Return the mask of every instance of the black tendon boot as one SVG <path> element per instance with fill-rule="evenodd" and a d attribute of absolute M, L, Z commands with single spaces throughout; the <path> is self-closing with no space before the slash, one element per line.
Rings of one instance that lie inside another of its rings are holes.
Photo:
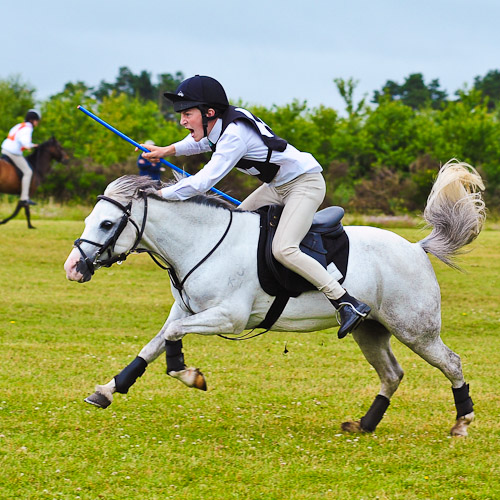
<path fill-rule="evenodd" d="M 330 301 L 337 310 L 337 316 L 340 326 L 338 333 L 338 338 L 340 339 L 344 338 L 347 334 L 355 330 L 363 320 L 367 317 L 371 310 L 369 306 L 351 296 L 347 292 L 337 300 L 330 299 Z"/>

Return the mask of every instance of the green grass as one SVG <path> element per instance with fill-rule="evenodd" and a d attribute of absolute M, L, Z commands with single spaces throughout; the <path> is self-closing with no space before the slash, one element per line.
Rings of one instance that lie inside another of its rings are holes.
<path fill-rule="evenodd" d="M 82 402 L 98 383 L 104 383 L 124 367 L 159 330 L 171 305 L 168 276 L 144 256 L 132 256 L 124 265 L 101 270 L 85 285 L 67 282 L 62 266 L 76 237 L 82 233 L 83 221 L 35 219 L 36 230 L 28 231 L 22 218 L 0 227 L 0 334 L 3 355 L 0 364 L 0 499 L 180 499 L 184 500 L 271 499 L 498 499 L 500 448 L 498 378 L 500 355 L 500 231 L 486 229 L 461 261 L 467 273 L 458 273 L 434 261 L 443 296 L 443 340 L 461 356 L 477 415 L 467 439 L 453 439 L 448 436 L 455 414 L 450 384 L 444 376 L 395 340 L 394 352 L 407 373 L 375 435 L 352 436 L 340 433 L 341 422 L 363 416 L 379 389 L 377 376 L 364 359 L 351 337 L 338 341 L 334 330 L 314 333 L 268 334 L 247 342 L 230 342 L 223 339 L 189 336 L 184 341 L 187 362 L 204 370 L 210 388 L 206 393 L 190 389 L 165 375 L 164 358 L 156 361 L 126 395 L 118 395 L 110 408 L 101 411 Z M 423 236 L 419 229 L 395 230 L 414 242 Z"/>

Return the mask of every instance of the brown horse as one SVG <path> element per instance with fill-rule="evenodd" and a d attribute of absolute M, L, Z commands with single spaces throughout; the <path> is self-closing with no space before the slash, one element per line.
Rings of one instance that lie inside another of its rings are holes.
<path fill-rule="evenodd" d="M 51 169 L 51 161 L 54 159 L 62 163 L 67 163 L 69 157 L 57 140 L 53 136 L 51 138 L 38 146 L 33 153 L 26 158 L 33 170 L 33 174 L 30 189 L 30 196 L 34 193 L 45 177 Z M 0 157 L 0 193 L 13 194 L 20 194 L 21 190 L 21 180 L 17 168 L 10 162 Z M 25 202 L 19 201 L 14 212 L 7 218 L 0 221 L 0 224 L 4 224 L 16 216 L 23 207 L 24 208 L 29 228 L 34 228 L 31 223 L 30 218 L 30 208 Z"/>

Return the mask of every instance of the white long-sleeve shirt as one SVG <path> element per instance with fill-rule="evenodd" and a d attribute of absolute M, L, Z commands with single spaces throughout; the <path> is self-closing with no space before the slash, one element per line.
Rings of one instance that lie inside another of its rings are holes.
<path fill-rule="evenodd" d="M 2 142 L 1 148 L 12 154 L 18 155 L 22 155 L 23 151 L 27 149 L 31 149 L 34 145 L 32 141 L 33 126 L 31 122 L 22 122 L 11 128 L 6 139 Z"/>
<path fill-rule="evenodd" d="M 266 161 L 269 150 L 252 126 L 243 120 L 238 120 L 229 124 L 221 136 L 222 120 L 218 118 L 208 137 L 196 142 L 190 135 L 175 144 L 176 156 L 192 155 L 211 151 L 209 141 L 217 145 L 216 150 L 213 154 L 210 161 L 197 173 L 161 190 L 163 198 L 170 200 L 184 200 L 200 194 L 204 194 L 217 184 L 242 158 L 262 162 Z M 270 161 L 280 166 L 275 178 L 268 184 L 276 186 L 282 185 L 305 173 L 321 172 L 322 168 L 313 156 L 309 153 L 301 152 L 289 144 L 283 152 L 273 151 Z M 240 170 L 251 175 L 257 175 L 257 171 Z"/>

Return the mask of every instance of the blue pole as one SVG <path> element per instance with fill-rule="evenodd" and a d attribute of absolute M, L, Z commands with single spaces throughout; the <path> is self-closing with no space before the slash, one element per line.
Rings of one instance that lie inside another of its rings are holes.
<path fill-rule="evenodd" d="M 142 151 L 148 153 L 150 151 L 142 146 L 138 143 L 127 136 L 101 119 L 97 116 L 80 105 L 79 104 L 78 109 L 123 139 Z M 240 205 L 242 203 L 240 201 L 215 188 L 211 188 L 211 190 L 236 205 Z M 173 164 L 161 158 L 159 162 L 174 170 L 184 175 L 189 177 L 191 175 Z"/>

